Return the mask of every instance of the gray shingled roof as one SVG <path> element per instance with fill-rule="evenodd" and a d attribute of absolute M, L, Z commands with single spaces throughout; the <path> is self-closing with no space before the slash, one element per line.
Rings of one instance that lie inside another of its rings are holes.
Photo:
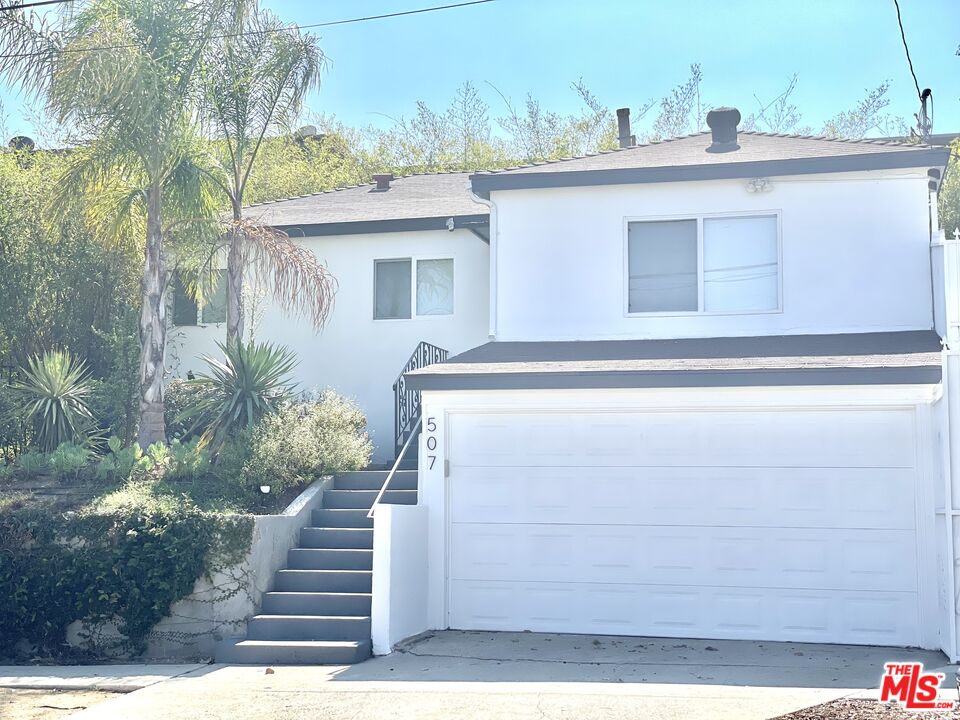
<path fill-rule="evenodd" d="M 893 140 L 852 140 L 817 137 L 740 131 L 738 135 L 739 150 L 725 153 L 709 153 L 705 150 L 711 143 L 711 132 L 705 132 L 572 158 L 536 163 L 519 167 L 476 174 L 518 174 L 552 172 L 572 172 L 594 170 L 663 167 L 679 167 L 695 165 L 715 165 L 746 162 L 831 157 L 896 152 L 914 152 L 932 149 L 930 145 L 910 144 Z"/>
<path fill-rule="evenodd" d="M 252 205 L 244 209 L 245 217 L 279 227 L 343 223 L 489 215 L 487 207 L 472 200 L 468 188 L 469 172 L 412 175 L 396 178 L 387 191 L 376 191 L 374 183 Z"/>
<path fill-rule="evenodd" d="M 490 342 L 442 362 L 407 374 L 408 389 L 467 389 L 595 387 L 685 387 L 810 384 L 934 383 L 940 381 L 941 343 L 934 331 L 907 332 L 650 340 L 547 342 Z"/>

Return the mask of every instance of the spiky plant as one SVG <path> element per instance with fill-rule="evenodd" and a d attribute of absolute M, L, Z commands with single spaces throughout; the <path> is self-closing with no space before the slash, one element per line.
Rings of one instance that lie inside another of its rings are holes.
<path fill-rule="evenodd" d="M 31 356 L 22 370 L 24 378 L 13 385 L 20 402 L 20 412 L 23 420 L 33 428 L 33 444 L 45 452 L 52 452 L 64 442 L 82 443 L 88 439 L 96 424 L 87 402 L 93 385 L 84 363 L 63 350 L 53 350 L 38 356 Z"/>
<path fill-rule="evenodd" d="M 198 401 L 182 413 L 183 419 L 194 419 L 195 429 L 203 428 L 202 442 L 219 446 L 227 439 L 242 430 L 253 426 L 265 415 L 273 411 L 292 394 L 294 386 L 288 377 L 298 361 L 288 348 L 267 343 L 217 343 L 224 356 L 223 361 L 207 356 L 202 357 L 210 369 L 209 374 L 202 373 L 187 383 L 204 391 L 198 394 Z"/>

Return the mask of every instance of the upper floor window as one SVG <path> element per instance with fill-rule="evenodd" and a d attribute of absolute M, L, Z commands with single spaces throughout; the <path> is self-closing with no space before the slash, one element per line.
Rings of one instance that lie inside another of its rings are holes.
<path fill-rule="evenodd" d="M 375 284 L 374 319 L 410 319 L 415 309 L 416 316 L 447 315 L 453 314 L 454 290 L 453 259 L 406 259 L 375 260 Z"/>
<path fill-rule="evenodd" d="M 209 324 L 225 322 L 227 309 L 227 292 L 226 271 L 217 271 L 214 287 L 200 308 L 195 299 L 188 291 L 185 284 L 179 276 L 174 274 L 172 285 L 173 294 L 172 305 L 173 324 L 177 326 L 195 326 L 199 323 Z"/>
<path fill-rule="evenodd" d="M 778 219 L 775 215 L 708 217 L 655 221 L 628 221 L 627 255 L 628 293 L 628 313 L 729 313 L 774 311 L 780 308 Z"/>

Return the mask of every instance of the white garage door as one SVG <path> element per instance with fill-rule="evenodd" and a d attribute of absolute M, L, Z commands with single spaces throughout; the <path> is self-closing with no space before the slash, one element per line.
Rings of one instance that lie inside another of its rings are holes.
<path fill-rule="evenodd" d="M 915 418 L 910 410 L 845 410 L 781 411 L 479 414 L 453 414 L 450 423 L 450 504 L 449 623 L 452 628 L 909 645 L 919 641 L 915 484 Z"/>

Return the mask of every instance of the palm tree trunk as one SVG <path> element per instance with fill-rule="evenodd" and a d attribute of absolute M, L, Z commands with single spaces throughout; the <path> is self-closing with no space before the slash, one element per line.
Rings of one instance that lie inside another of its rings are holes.
<path fill-rule="evenodd" d="M 167 269 L 163 249 L 163 239 L 161 221 L 160 188 L 155 185 L 148 190 L 147 206 L 147 231 L 144 267 L 141 285 L 141 296 L 142 304 L 140 326 L 141 351 L 140 358 L 140 390 L 138 442 L 144 450 L 151 444 L 157 442 L 166 442 L 162 380 L 164 367 L 166 335 L 166 317 L 165 290 L 167 283 Z"/>
<path fill-rule="evenodd" d="M 237 227 L 233 227 L 230 232 L 230 238 L 227 268 L 227 344 L 241 343 L 244 330 L 243 295 L 243 284 L 244 264 L 243 231 Z"/>

